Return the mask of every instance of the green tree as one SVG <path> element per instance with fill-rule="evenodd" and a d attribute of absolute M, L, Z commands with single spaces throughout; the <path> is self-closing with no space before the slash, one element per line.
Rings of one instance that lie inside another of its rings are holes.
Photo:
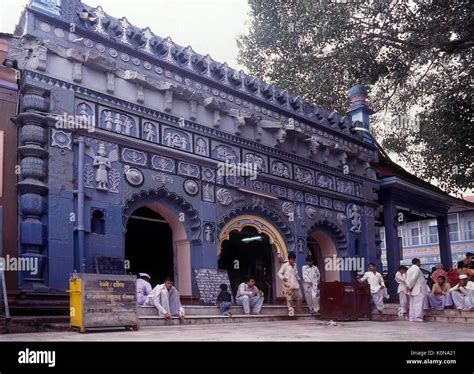
<path fill-rule="evenodd" d="M 474 172 L 474 129 L 472 125 L 472 84 L 471 75 L 474 41 L 472 7 L 469 1 L 458 1 L 434 3 L 427 1 L 394 2 L 382 1 L 354 3 L 332 3 L 322 0 L 250 0 L 250 25 L 248 34 L 239 36 L 237 41 L 240 49 L 239 60 L 251 73 L 323 107 L 343 113 L 348 109 L 347 89 L 359 78 L 369 88 L 371 108 L 377 113 L 373 117 L 373 128 L 376 136 L 388 152 L 395 152 L 419 177 L 437 184 L 451 193 L 473 188 Z"/>

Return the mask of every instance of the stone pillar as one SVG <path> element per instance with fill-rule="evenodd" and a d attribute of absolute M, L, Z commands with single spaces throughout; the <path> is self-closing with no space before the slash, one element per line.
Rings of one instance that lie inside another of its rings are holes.
<path fill-rule="evenodd" d="M 447 215 L 437 216 L 437 224 L 439 243 L 440 252 L 440 256 L 441 262 L 446 270 L 449 270 L 452 266 L 452 259 L 451 246 L 449 232 L 448 222 Z"/>
<path fill-rule="evenodd" d="M 389 286 L 389 294 L 392 301 L 398 299 L 397 288 L 398 290 L 398 285 L 395 281 L 395 276 L 401 261 L 397 226 L 395 222 L 396 212 L 396 208 L 393 202 L 388 199 L 383 202 L 384 219 L 386 242 L 386 250 Z"/>
<path fill-rule="evenodd" d="M 42 90 L 26 87 L 23 94 L 21 103 L 22 111 L 18 116 L 19 136 L 19 145 L 18 149 L 20 164 L 20 175 L 18 184 L 19 202 L 19 256 L 28 259 L 31 271 L 20 271 L 20 289 L 29 292 L 44 292 L 48 290 L 47 283 L 47 241 L 45 237 L 46 230 L 47 198 L 47 158 L 48 154 L 47 147 L 48 133 L 46 120 L 40 112 L 47 112 L 49 108 L 49 101 Z M 32 266 L 37 267 L 36 271 Z"/>

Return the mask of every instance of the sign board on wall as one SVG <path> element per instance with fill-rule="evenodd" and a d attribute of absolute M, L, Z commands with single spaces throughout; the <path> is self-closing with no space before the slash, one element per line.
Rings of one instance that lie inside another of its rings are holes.
<path fill-rule="evenodd" d="M 195 278 L 199 293 L 200 301 L 205 304 L 210 304 L 215 305 L 217 297 L 220 291 L 219 285 L 226 284 L 228 287 L 228 291 L 231 292 L 230 282 L 227 270 L 205 269 L 195 269 L 194 272 Z"/>

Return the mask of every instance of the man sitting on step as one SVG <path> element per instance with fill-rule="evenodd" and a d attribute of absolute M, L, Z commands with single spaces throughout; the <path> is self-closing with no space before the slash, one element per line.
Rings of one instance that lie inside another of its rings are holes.
<path fill-rule="evenodd" d="M 148 297 L 153 305 L 158 309 L 159 316 L 164 318 L 166 320 L 170 320 L 173 316 L 177 316 L 181 319 L 184 319 L 184 310 L 181 305 L 180 300 L 180 296 L 178 290 L 174 287 L 174 283 L 173 278 L 167 277 L 164 283 L 155 287 L 152 292 Z"/>
<path fill-rule="evenodd" d="M 248 276 L 245 282 L 244 282 L 239 285 L 236 297 L 236 303 L 242 306 L 246 315 L 250 314 L 252 308 L 254 314 L 258 315 L 262 306 L 264 299 L 263 292 L 258 289 L 255 285 L 255 281 L 254 277 Z"/>
<path fill-rule="evenodd" d="M 432 287 L 432 293 L 428 295 L 431 309 L 436 310 L 443 310 L 447 306 L 452 306 L 452 301 L 450 293 L 450 284 L 446 280 L 445 276 L 441 275 L 437 277 L 437 282 Z"/>
<path fill-rule="evenodd" d="M 467 280 L 470 278 L 465 274 L 459 275 L 459 283 L 454 287 L 450 289 L 450 293 L 454 303 L 455 307 L 459 310 L 463 310 L 467 311 L 474 310 L 474 282 Z"/>
<path fill-rule="evenodd" d="M 152 287 L 150 283 L 149 282 L 151 278 L 150 277 L 147 273 L 138 273 L 138 278 L 136 282 L 137 302 L 140 305 L 146 305 L 147 296 L 152 293 Z"/>

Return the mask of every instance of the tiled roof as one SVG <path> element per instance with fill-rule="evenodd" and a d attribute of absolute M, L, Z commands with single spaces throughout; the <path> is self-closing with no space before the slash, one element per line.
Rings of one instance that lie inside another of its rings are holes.
<path fill-rule="evenodd" d="M 142 29 L 130 24 L 125 17 L 118 19 L 107 14 L 100 6 L 93 8 L 81 3 L 77 10 L 83 9 L 90 14 L 84 18 L 76 17 L 79 26 L 100 36 L 134 49 L 151 57 L 190 73 L 226 86 L 243 94 L 250 96 L 298 116 L 302 117 L 309 121 L 351 136 L 350 128 L 354 126 L 349 116 L 343 116 L 322 108 L 263 81 L 258 78 L 247 75 L 242 70 L 238 71 L 229 67 L 226 62 L 222 63 L 213 60 L 209 54 L 204 55 L 194 52 L 191 46 L 183 47 L 174 43 L 170 37 L 164 38 L 156 35 L 147 27 Z"/>

